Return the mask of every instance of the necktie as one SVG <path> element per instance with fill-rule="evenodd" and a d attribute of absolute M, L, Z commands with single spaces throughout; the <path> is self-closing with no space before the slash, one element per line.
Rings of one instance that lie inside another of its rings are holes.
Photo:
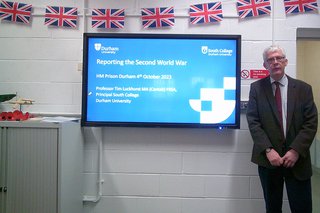
<path fill-rule="evenodd" d="M 279 111 L 279 115 L 281 127 L 282 131 L 283 130 L 283 126 L 282 111 L 282 106 L 281 95 L 279 83 L 280 84 L 279 82 L 274 82 L 276 86 L 275 95 L 276 102 L 278 113 Z"/>

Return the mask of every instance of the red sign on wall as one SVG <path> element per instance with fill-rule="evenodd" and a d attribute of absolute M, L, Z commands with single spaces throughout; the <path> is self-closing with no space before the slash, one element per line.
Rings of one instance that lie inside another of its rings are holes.
<path fill-rule="evenodd" d="M 250 70 L 250 79 L 261 79 L 267 77 L 269 75 L 269 71 L 267 70 Z"/>

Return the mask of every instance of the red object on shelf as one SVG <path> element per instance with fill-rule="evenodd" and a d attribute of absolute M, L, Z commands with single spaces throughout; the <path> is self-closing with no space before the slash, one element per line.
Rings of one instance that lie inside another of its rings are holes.
<path fill-rule="evenodd" d="M 6 120 L 7 116 L 7 112 L 3 112 L 1 113 L 0 114 L 0 121 L 2 121 Z"/>
<path fill-rule="evenodd" d="M 27 111 L 24 115 L 24 113 L 18 110 L 13 111 L 15 112 L 4 112 L 0 113 L 0 121 L 23 121 L 29 119 L 30 115 Z"/>

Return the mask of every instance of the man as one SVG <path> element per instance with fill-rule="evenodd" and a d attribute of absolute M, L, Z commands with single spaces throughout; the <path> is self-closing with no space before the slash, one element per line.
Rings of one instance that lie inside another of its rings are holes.
<path fill-rule="evenodd" d="M 258 170 L 261 183 L 263 190 L 267 213 L 282 213 L 283 190 L 284 182 L 286 186 L 290 208 L 292 213 L 312 213 L 312 200 L 311 183 L 312 169 L 309 149 L 312 143 L 317 130 L 318 119 L 311 86 L 304 82 L 292 78 L 285 74 L 285 68 L 288 63 L 285 52 L 280 46 L 270 46 L 263 52 L 264 67 L 269 71 L 270 75 L 251 84 L 247 114 L 247 119 L 249 126 L 250 132 L 254 142 L 252 156 L 252 162 L 258 165 Z"/>

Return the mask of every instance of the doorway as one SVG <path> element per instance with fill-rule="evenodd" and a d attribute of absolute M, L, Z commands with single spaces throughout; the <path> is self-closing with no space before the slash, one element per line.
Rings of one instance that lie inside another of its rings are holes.
<path fill-rule="evenodd" d="M 297 79 L 303 80 L 311 85 L 313 89 L 313 93 L 316 105 L 318 109 L 318 114 L 320 111 L 320 74 L 320 29 L 298 29 L 297 36 Z M 320 128 L 318 124 L 318 129 L 315 140 L 311 148 L 311 152 L 313 167 L 314 174 L 312 178 L 313 206 L 313 212 L 320 212 L 320 132 Z"/>

